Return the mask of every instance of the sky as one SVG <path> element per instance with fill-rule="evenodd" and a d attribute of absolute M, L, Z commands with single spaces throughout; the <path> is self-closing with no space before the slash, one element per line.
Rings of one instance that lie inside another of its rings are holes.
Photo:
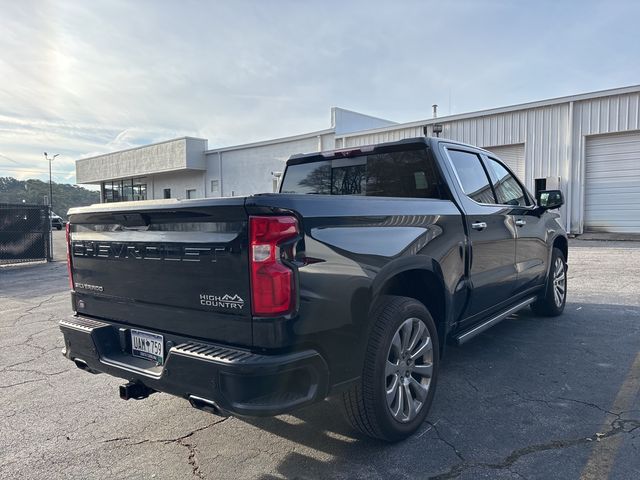
<path fill-rule="evenodd" d="M 338 106 L 400 122 L 431 118 L 431 105 L 437 103 L 442 116 L 598 90 L 640 84 L 640 2 L 588 1 L 374 1 L 151 1 L 52 1 L 3 1 L 0 16 L 0 176 L 48 179 L 48 165 L 42 153 L 60 154 L 53 163 L 53 181 L 74 184 L 76 159 L 188 135 L 209 139 L 209 149 L 329 128 L 331 106 Z"/>

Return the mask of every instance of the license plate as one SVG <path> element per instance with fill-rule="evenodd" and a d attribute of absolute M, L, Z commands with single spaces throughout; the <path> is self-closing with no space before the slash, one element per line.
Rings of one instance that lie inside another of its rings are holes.
<path fill-rule="evenodd" d="M 131 335 L 132 355 L 138 357 L 153 361 L 158 365 L 162 365 L 164 360 L 164 345 L 163 336 L 152 333 L 131 329 Z"/>

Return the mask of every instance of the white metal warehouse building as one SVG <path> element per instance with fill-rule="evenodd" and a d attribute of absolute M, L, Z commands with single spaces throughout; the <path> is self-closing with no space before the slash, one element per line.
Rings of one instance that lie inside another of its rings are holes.
<path fill-rule="evenodd" d="M 162 198 L 170 188 L 177 198 L 242 195 L 273 190 L 273 172 L 282 172 L 285 160 L 292 154 L 337 148 L 345 148 L 421 136 L 426 125 L 428 135 L 432 135 L 434 124 L 442 125 L 442 137 L 476 145 L 492 151 L 510 166 L 530 190 L 534 190 L 535 179 L 551 177 L 565 193 L 566 204 L 560 213 L 570 233 L 599 232 L 640 233 L 640 85 L 463 114 L 399 124 L 341 109 L 333 109 L 330 129 L 286 138 L 211 150 L 206 148 L 206 140 L 186 138 L 76 161 L 77 182 L 100 184 L 105 201 L 106 186 L 111 182 L 145 182 L 146 198 Z"/>

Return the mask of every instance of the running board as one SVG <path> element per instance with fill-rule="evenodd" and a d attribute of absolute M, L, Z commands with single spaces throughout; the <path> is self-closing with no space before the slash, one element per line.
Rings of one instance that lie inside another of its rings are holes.
<path fill-rule="evenodd" d="M 536 297 L 534 296 L 520 302 L 512 307 L 480 324 L 471 329 L 456 336 L 455 340 L 458 345 L 461 345 L 498 323 L 510 315 L 526 307 L 535 301 Z"/>

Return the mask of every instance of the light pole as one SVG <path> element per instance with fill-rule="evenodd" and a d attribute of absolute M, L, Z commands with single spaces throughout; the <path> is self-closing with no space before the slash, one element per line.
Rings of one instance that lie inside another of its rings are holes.
<path fill-rule="evenodd" d="M 51 226 L 52 212 L 52 175 L 51 162 L 60 154 L 56 154 L 51 157 L 48 156 L 47 152 L 44 152 L 45 159 L 49 161 L 49 188 L 50 192 L 49 199 L 49 227 L 49 261 L 53 261 L 53 234 Z"/>
<path fill-rule="evenodd" d="M 60 154 L 56 154 L 51 157 L 48 156 L 47 152 L 44 152 L 45 159 L 48 160 L 49 164 L 49 186 L 50 188 L 49 205 L 52 209 L 52 176 L 51 165 L 52 161 Z"/>

